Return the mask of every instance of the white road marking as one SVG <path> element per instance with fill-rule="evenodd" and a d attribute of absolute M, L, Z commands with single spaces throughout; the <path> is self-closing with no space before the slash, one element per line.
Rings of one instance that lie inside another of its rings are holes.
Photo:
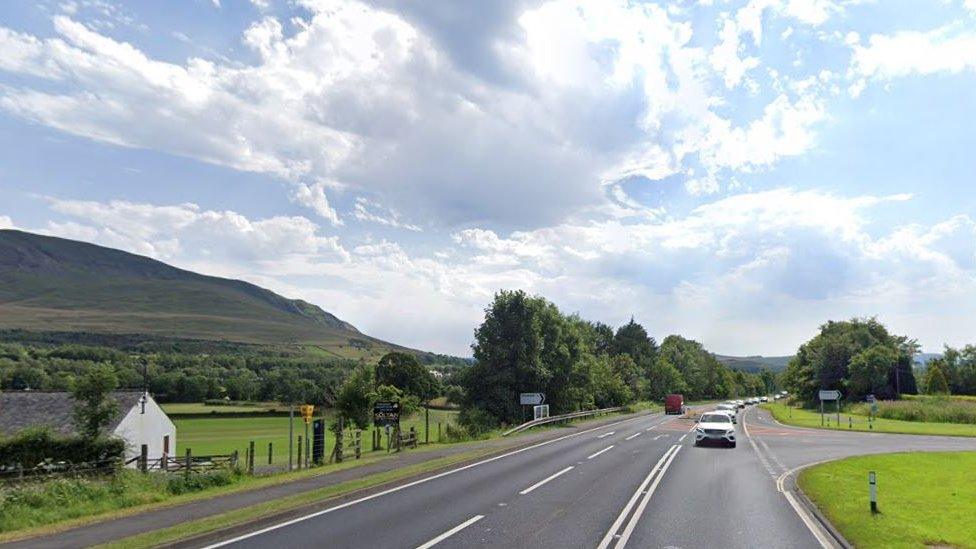
<path fill-rule="evenodd" d="M 642 433 L 640 432 L 638 432 L 634 434 L 625 438 L 625 441 L 628 441 L 633 439 L 641 435 Z"/>
<path fill-rule="evenodd" d="M 519 492 L 520 495 L 525 495 L 566 473 L 574 468 L 574 466 L 569 466 L 536 483 L 529 487 Z"/>
<path fill-rule="evenodd" d="M 654 476 L 660 469 L 669 456 L 676 452 L 679 446 L 674 445 L 665 452 L 654 467 L 644 479 L 620 513 L 602 540 L 597 549 L 606 549 L 613 540 L 620 537 L 617 532 L 641 495 L 644 494 L 647 486 L 652 480 Z"/>
<path fill-rule="evenodd" d="M 597 438 L 600 439 L 604 438 L 611 435 L 615 434 L 615 431 L 611 431 L 598 436 Z"/>
<path fill-rule="evenodd" d="M 616 544 L 614 549 L 623 549 L 626 545 L 632 533 L 661 480 L 670 466 L 681 447 L 676 445 L 676 449 L 667 460 L 649 488 L 631 518 Z"/>
<path fill-rule="evenodd" d="M 591 433 L 609 427 L 642 419 L 646 416 L 640 416 L 622 420 L 611 424 L 596 427 L 538 443 L 453 469 L 372 494 L 338 505 L 261 529 L 212 544 L 202 549 L 215 549 L 228 545 L 320 516 L 394 493 L 409 488 L 499 460 L 544 446 Z"/>
<path fill-rule="evenodd" d="M 667 436 L 666 434 L 662 434 L 654 437 L 653 440 L 655 441 L 659 439 Z"/>
<path fill-rule="evenodd" d="M 614 447 L 614 445 L 611 445 L 589 456 L 588 457 L 587 459 L 593 459 L 604 453 L 608 451 Z"/>
<path fill-rule="evenodd" d="M 678 442 L 682 442 L 687 436 L 687 434 L 683 434 L 678 440 Z"/>
<path fill-rule="evenodd" d="M 430 548 L 467 527 L 479 521 L 485 517 L 482 515 L 477 515 L 449 530 L 420 546 L 416 549 L 428 549 Z"/>

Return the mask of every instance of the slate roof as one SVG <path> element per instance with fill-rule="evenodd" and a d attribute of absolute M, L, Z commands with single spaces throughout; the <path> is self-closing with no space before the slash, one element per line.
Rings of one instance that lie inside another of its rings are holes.
<path fill-rule="evenodd" d="M 27 428 L 46 426 L 63 435 L 72 435 L 77 433 L 74 422 L 74 410 L 75 402 L 71 394 L 66 392 L 53 392 L 25 391 L 23 392 L 0 392 L 0 435 L 9 436 Z M 117 411 L 108 427 L 109 432 L 114 431 L 125 416 L 134 406 L 138 405 L 142 392 L 138 391 L 112 392 L 112 396 L 118 404 Z"/>

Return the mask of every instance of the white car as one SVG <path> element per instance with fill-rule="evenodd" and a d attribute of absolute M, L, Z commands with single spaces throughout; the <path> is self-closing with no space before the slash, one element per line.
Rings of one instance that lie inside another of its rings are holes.
<path fill-rule="evenodd" d="M 745 407 L 746 404 L 744 400 L 740 399 L 739 399 L 735 401 L 739 408 L 745 408 Z"/>
<path fill-rule="evenodd" d="M 724 404 L 720 404 L 716 406 L 716 411 L 728 413 L 732 419 L 733 423 L 737 423 L 737 419 L 738 409 L 737 405 L 733 404 L 726 403 Z"/>
<path fill-rule="evenodd" d="M 695 429 L 695 445 L 698 446 L 710 442 L 721 443 L 733 448 L 736 447 L 736 442 L 735 429 L 731 416 L 726 412 L 707 412 L 700 417 Z"/>
<path fill-rule="evenodd" d="M 769 400 L 767 396 L 762 396 L 761 398 L 760 396 L 760 401 L 764 403 L 768 402 Z"/>

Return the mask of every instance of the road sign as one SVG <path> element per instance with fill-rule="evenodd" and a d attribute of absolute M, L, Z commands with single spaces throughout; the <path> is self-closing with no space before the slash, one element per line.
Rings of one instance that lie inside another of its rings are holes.
<path fill-rule="evenodd" d="M 392 401 L 379 401 L 374 403 L 373 416 L 373 424 L 379 426 L 389 426 L 399 424 L 400 416 L 400 403 Z"/>
<path fill-rule="evenodd" d="M 541 393 L 520 393 L 520 405 L 540 405 L 544 403 L 545 399 L 545 394 Z"/>
<path fill-rule="evenodd" d="M 819 397 L 821 401 L 829 401 L 838 400 L 842 397 L 840 391 L 836 390 L 819 390 Z"/>
<path fill-rule="evenodd" d="M 533 411 L 534 409 L 534 415 L 533 419 L 536 420 L 549 417 L 549 405 L 535 405 Z"/>
<path fill-rule="evenodd" d="M 311 423 L 312 418 L 314 411 L 314 405 L 300 405 L 300 412 L 302 416 L 305 423 L 307 424 Z"/>

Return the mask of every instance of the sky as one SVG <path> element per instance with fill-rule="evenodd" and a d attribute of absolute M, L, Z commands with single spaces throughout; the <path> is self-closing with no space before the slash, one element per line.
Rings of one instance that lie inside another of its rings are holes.
<path fill-rule="evenodd" d="M 491 297 L 500 289 L 523 289 L 585 318 L 619 326 L 633 317 L 659 339 L 675 332 L 725 354 L 791 354 L 826 321 L 875 315 L 894 332 L 917 338 L 927 352 L 976 340 L 976 0 L 689 0 L 668 2 L 551 0 L 180 0 L 156 1 L 44 0 L 0 4 L 0 225 L 120 248 L 200 272 L 246 280 L 315 303 L 371 335 L 415 348 L 465 356 Z"/>

